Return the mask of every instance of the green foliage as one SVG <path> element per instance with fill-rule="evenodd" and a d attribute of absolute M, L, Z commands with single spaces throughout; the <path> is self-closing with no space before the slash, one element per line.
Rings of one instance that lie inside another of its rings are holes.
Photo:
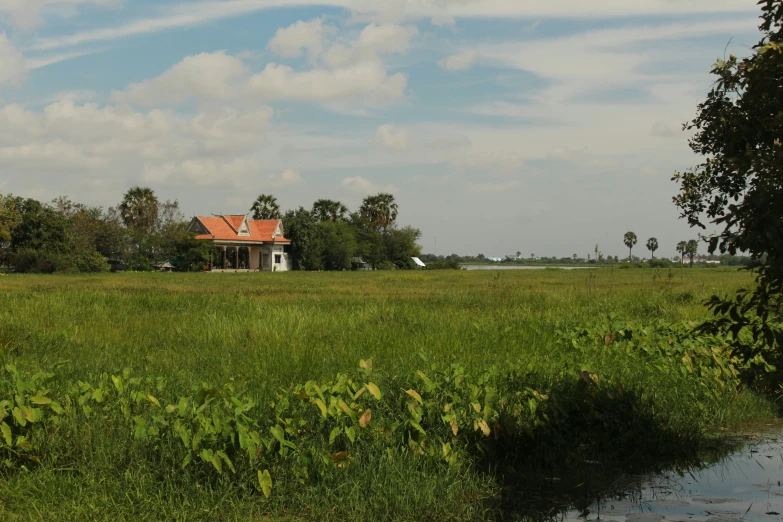
<path fill-rule="evenodd" d="M 252 211 L 253 219 L 261 220 L 281 219 L 281 210 L 276 198 L 274 196 L 266 194 L 260 194 L 251 207 L 250 212 Z"/>
<path fill-rule="evenodd" d="M 767 404 L 740 384 L 750 372 L 766 368 L 732 363 L 723 341 L 691 339 L 682 320 L 700 320 L 705 312 L 700 303 L 714 288 L 730 292 L 750 281 L 746 272 L 695 270 L 680 271 L 672 281 L 649 271 L 464 272 L 302 273 L 295 278 L 242 276 L 222 278 L 188 274 L 136 274 L 50 277 L 11 275 L 0 280 L 0 346 L 9 353 L 23 383 L 39 372 L 50 374 L 22 394 L 25 405 L 41 409 L 44 417 L 24 426 L 7 416 L 8 429 L 30 441 L 30 449 L 3 452 L 11 464 L 0 483 L 4 511 L 19 518 L 30 510 L 29 491 L 35 491 L 44 519 L 106 518 L 171 519 L 197 508 L 231 519 L 500 519 L 495 510 L 507 480 L 523 480 L 529 473 L 567 473 L 586 459 L 622 465 L 630 459 L 661 459 L 694 452 L 712 441 L 716 432 L 771 415 Z M 0 400 L 16 400 L 18 385 L 11 374 L 0 370 Z M 42 395 L 63 406 L 60 415 L 30 401 Z M 622 310 L 622 319 L 605 315 L 609 310 Z M 94 513 L 84 499 L 103 507 Z M 716 348 L 717 360 L 702 352 Z M 692 357 L 692 374 L 682 359 Z M 606 333 L 618 335 L 608 346 Z"/>
<path fill-rule="evenodd" d="M 458 261 L 454 260 L 450 260 L 439 262 L 440 261 L 431 262 L 427 263 L 425 269 L 428 270 L 461 270 L 462 266 Z"/>
<path fill-rule="evenodd" d="M 623 241 L 626 247 L 629 248 L 629 262 L 633 260 L 632 252 L 632 248 L 637 244 L 638 240 L 636 234 L 630 231 L 625 233 Z"/>
<path fill-rule="evenodd" d="M 718 60 L 712 70 L 716 82 L 704 101 L 698 107 L 698 115 L 685 128 L 695 133 L 689 143 L 694 152 L 705 157 L 703 163 L 688 171 L 676 174 L 673 179 L 680 185 L 680 192 L 673 200 L 691 226 L 705 229 L 709 223 L 722 227 L 720 233 L 706 236 L 709 252 L 729 253 L 748 252 L 757 275 L 757 285 L 753 291 L 737 293 L 733 298 L 716 296 L 709 304 L 717 315 L 716 321 L 707 329 L 720 330 L 728 328 L 747 329 L 753 333 L 754 343 L 763 340 L 772 352 L 780 349 L 782 339 L 777 329 L 781 319 L 781 297 L 783 290 L 783 194 L 780 187 L 783 176 L 783 146 L 780 137 L 783 132 L 783 100 L 779 94 L 783 76 L 783 0 L 761 0 L 762 18 L 760 29 L 764 35 L 747 58 L 740 59 L 732 54 L 727 60 Z M 744 345 L 737 339 L 737 347 L 749 354 L 755 353 L 755 345 Z"/>
<path fill-rule="evenodd" d="M 126 227 L 142 232 L 149 232 L 158 220 L 159 210 L 159 202 L 152 189 L 145 187 L 136 186 L 128 190 L 118 208 L 123 221 Z"/>
<path fill-rule="evenodd" d="M 348 214 L 348 208 L 343 204 L 338 201 L 334 201 L 326 199 L 318 199 L 313 205 L 312 213 L 315 219 L 320 222 L 331 221 L 345 221 Z"/>

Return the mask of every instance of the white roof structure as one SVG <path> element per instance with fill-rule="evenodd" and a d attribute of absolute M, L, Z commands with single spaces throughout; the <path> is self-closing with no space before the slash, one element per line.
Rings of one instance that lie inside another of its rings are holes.
<path fill-rule="evenodd" d="M 417 257 L 413 257 L 411 258 L 418 267 L 426 267 L 425 263 L 424 263 Z"/>

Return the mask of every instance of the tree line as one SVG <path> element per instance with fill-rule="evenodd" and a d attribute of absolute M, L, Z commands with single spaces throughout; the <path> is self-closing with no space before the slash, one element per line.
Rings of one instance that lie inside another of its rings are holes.
<path fill-rule="evenodd" d="M 684 265 L 684 259 L 687 254 L 689 258 L 691 266 L 693 265 L 695 256 L 698 254 L 699 243 L 697 240 L 679 241 L 676 248 L 681 257 L 681 261 Z M 623 242 L 629 250 L 629 262 L 633 261 L 632 249 L 638 242 L 638 237 L 634 232 L 630 231 L 624 234 Z M 650 237 L 646 243 L 646 247 L 651 254 L 651 259 L 655 260 L 655 253 L 659 248 L 659 243 L 656 237 Z"/>
<path fill-rule="evenodd" d="M 189 271 L 203 268 L 204 260 L 209 258 L 210 245 L 196 240 L 187 231 L 188 224 L 176 200 L 161 201 L 150 188 L 134 187 L 127 191 L 122 200 L 115 206 L 108 209 L 77 203 L 63 196 L 46 203 L 9 194 L 0 194 L 0 264 L 16 272 L 30 273 L 79 272 L 106 272 L 113 268 L 147 271 L 152 270 L 157 260 L 171 259 L 178 270 Z"/>
<path fill-rule="evenodd" d="M 118 204 L 107 209 L 75 202 L 66 197 L 59 197 L 47 203 L 0 192 L 0 265 L 19 273 L 104 272 L 113 269 L 143 271 L 154 270 L 158 262 L 168 259 L 177 271 L 200 271 L 208 264 L 213 242 L 196 240 L 187 230 L 189 224 L 176 200 L 161 201 L 149 187 L 132 187 Z M 295 270 L 341 270 L 365 266 L 376 269 L 413 267 L 411 257 L 421 254 L 417 243 L 422 233 L 414 227 L 397 227 L 398 206 L 392 194 L 383 193 L 365 198 L 358 210 L 352 213 L 340 202 L 323 199 L 316 201 L 311 209 L 300 208 L 282 213 L 274 196 L 261 194 L 249 209 L 254 219 L 282 219 L 287 237 L 292 241 L 290 254 Z"/>
<path fill-rule="evenodd" d="M 301 206 L 282 214 L 274 196 L 263 194 L 256 199 L 252 209 L 254 219 L 282 219 L 286 238 L 292 241 L 290 256 L 294 270 L 345 270 L 353 268 L 390 269 L 413 269 L 415 265 L 411 258 L 422 254 L 418 242 L 421 237 L 421 231 L 411 226 L 398 226 L 397 221 L 399 209 L 393 194 L 381 193 L 364 198 L 357 211 L 351 212 L 342 202 L 319 198 L 310 209 Z"/>

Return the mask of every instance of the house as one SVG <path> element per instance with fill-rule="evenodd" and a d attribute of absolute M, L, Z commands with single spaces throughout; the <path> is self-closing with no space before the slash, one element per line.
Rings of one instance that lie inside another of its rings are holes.
<path fill-rule="evenodd" d="M 204 216 L 194 217 L 186 230 L 195 234 L 197 240 L 213 241 L 218 253 L 211 259 L 208 269 L 215 272 L 286 271 L 291 270 L 290 251 L 290 241 L 285 238 L 282 221 L 278 219 L 272 220 L 252 220 L 246 215 L 220 215 L 208 217 Z"/>
<path fill-rule="evenodd" d="M 173 264 L 168 260 L 164 260 L 153 263 L 152 267 L 157 271 L 164 272 L 172 272 L 174 268 Z"/>

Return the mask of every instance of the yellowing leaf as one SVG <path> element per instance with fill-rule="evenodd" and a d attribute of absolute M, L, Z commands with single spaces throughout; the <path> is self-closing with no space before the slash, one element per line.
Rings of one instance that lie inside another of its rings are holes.
<path fill-rule="evenodd" d="M 12 434 L 10 426 L 3 421 L 0 425 L 0 431 L 7 446 L 12 446 Z"/>
<path fill-rule="evenodd" d="M 457 436 L 459 431 L 458 425 L 456 421 L 457 420 L 451 420 L 450 423 L 451 429 L 454 436 Z"/>
<path fill-rule="evenodd" d="M 371 409 L 366 409 L 359 421 L 359 423 L 360 427 L 364 428 L 370 423 L 371 419 Z"/>
<path fill-rule="evenodd" d="M 360 360 L 359 364 L 362 369 L 367 370 L 371 370 L 372 368 L 372 360 Z"/>
<path fill-rule="evenodd" d="M 482 420 L 478 421 L 478 426 L 481 430 L 484 435 L 488 437 L 491 433 L 490 428 L 486 421 Z"/>
<path fill-rule="evenodd" d="M 321 412 L 322 417 L 326 418 L 327 416 L 327 408 L 323 400 L 316 398 L 317 399 L 313 399 L 313 401 L 318 407 Z"/>
<path fill-rule="evenodd" d="M 411 389 L 406 391 L 407 394 L 421 404 L 423 404 L 423 402 L 421 396 L 415 391 Z"/>
<path fill-rule="evenodd" d="M 43 396 L 34 396 L 30 398 L 30 402 L 33 404 L 38 405 L 47 405 L 52 403 L 52 400 L 50 398 Z"/>
<path fill-rule="evenodd" d="M 381 400 L 382 396 L 382 394 L 379 388 L 376 384 L 372 383 L 370 383 L 366 385 L 367 389 L 373 397 L 377 400 Z"/>
<path fill-rule="evenodd" d="M 261 471 L 259 469 L 257 473 L 260 488 L 266 498 L 270 497 L 273 484 L 271 476 L 268 470 Z"/>
<path fill-rule="evenodd" d="M 153 396 L 152 395 L 148 395 L 147 398 L 152 404 L 154 404 L 159 407 L 161 406 L 158 400 Z"/>

